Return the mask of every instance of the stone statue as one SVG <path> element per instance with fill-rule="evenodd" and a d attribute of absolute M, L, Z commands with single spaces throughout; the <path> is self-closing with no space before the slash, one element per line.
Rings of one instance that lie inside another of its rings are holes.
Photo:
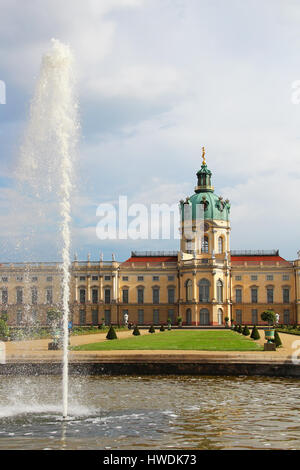
<path fill-rule="evenodd" d="M 128 323 L 128 315 L 126 312 L 124 315 L 124 323 L 127 327 Z"/>

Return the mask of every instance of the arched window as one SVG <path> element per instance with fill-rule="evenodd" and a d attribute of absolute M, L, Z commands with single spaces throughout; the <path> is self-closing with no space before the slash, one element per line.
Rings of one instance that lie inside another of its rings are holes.
<path fill-rule="evenodd" d="M 189 280 L 187 280 L 185 285 L 186 289 L 186 301 L 192 301 L 192 282 L 189 278 Z"/>
<path fill-rule="evenodd" d="M 191 309 L 187 309 L 186 312 L 186 323 L 187 325 L 191 325 L 192 321 L 192 314 Z"/>
<path fill-rule="evenodd" d="M 201 249 L 202 253 L 208 253 L 209 251 L 209 245 L 208 236 L 204 236 L 202 240 L 202 245 Z"/>
<path fill-rule="evenodd" d="M 223 237 L 220 236 L 218 239 L 218 251 L 219 253 L 223 253 L 224 249 L 223 242 Z"/>
<path fill-rule="evenodd" d="M 217 301 L 218 303 L 222 303 L 223 301 L 223 282 L 219 279 L 217 282 Z"/>
<path fill-rule="evenodd" d="M 209 302 L 209 292 L 210 282 L 206 279 L 201 279 L 199 283 L 199 302 L 205 303 Z"/>
<path fill-rule="evenodd" d="M 222 309 L 218 309 L 218 325 L 223 325 L 223 313 Z"/>

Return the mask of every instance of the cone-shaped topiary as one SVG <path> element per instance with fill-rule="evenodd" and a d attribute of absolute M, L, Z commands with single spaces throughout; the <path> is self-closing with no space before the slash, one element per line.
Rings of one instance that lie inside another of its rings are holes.
<path fill-rule="evenodd" d="M 276 329 L 275 331 L 275 336 L 274 340 L 276 347 L 281 347 L 282 345 L 282 343 L 279 335 Z"/>
<path fill-rule="evenodd" d="M 164 325 L 162 324 L 160 328 L 160 331 L 165 331 Z"/>
<path fill-rule="evenodd" d="M 237 328 L 238 333 L 242 333 L 242 326 L 240 325 L 238 325 L 238 330 Z"/>
<path fill-rule="evenodd" d="M 110 340 L 117 339 L 117 337 L 114 327 L 111 325 L 106 337 L 106 338 Z"/>
<path fill-rule="evenodd" d="M 233 328 L 233 331 L 237 332 L 238 331 L 238 327 L 236 323 Z"/>
<path fill-rule="evenodd" d="M 255 324 L 252 330 L 251 335 L 250 337 L 255 340 L 256 340 L 260 339 L 260 335 L 256 325 Z"/>
<path fill-rule="evenodd" d="M 246 336 L 249 336 L 250 334 L 250 333 L 249 329 L 247 325 L 245 325 L 242 331 L 242 334 Z"/>
<path fill-rule="evenodd" d="M 149 333 L 155 333 L 155 330 L 153 325 L 151 325 L 149 329 Z"/>
<path fill-rule="evenodd" d="M 141 334 L 137 325 L 135 325 L 134 329 L 132 334 L 136 336 L 137 336 Z"/>

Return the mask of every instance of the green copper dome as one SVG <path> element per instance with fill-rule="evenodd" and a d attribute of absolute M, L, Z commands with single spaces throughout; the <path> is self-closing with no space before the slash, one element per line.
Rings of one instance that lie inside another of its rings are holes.
<path fill-rule="evenodd" d="M 221 196 L 217 196 L 214 192 L 214 188 L 211 184 L 211 179 L 212 173 L 207 167 L 205 159 L 205 152 L 203 147 L 203 162 L 200 170 L 197 172 L 198 184 L 195 189 L 195 193 L 191 197 L 186 199 L 186 201 L 180 201 L 181 212 L 182 216 L 182 221 L 187 220 L 195 220 L 199 218 L 207 220 L 221 220 L 228 221 L 230 212 L 230 204 L 228 199 L 224 200 Z"/>

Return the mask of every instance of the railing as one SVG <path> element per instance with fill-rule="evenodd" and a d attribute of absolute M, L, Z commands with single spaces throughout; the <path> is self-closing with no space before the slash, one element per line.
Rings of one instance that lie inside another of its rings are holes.
<path fill-rule="evenodd" d="M 178 256 L 178 251 L 132 251 L 131 254 L 132 257 L 159 257 Z"/>
<path fill-rule="evenodd" d="M 279 256 L 279 250 L 277 249 L 273 249 L 275 250 L 231 250 L 231 256 Z"/>

